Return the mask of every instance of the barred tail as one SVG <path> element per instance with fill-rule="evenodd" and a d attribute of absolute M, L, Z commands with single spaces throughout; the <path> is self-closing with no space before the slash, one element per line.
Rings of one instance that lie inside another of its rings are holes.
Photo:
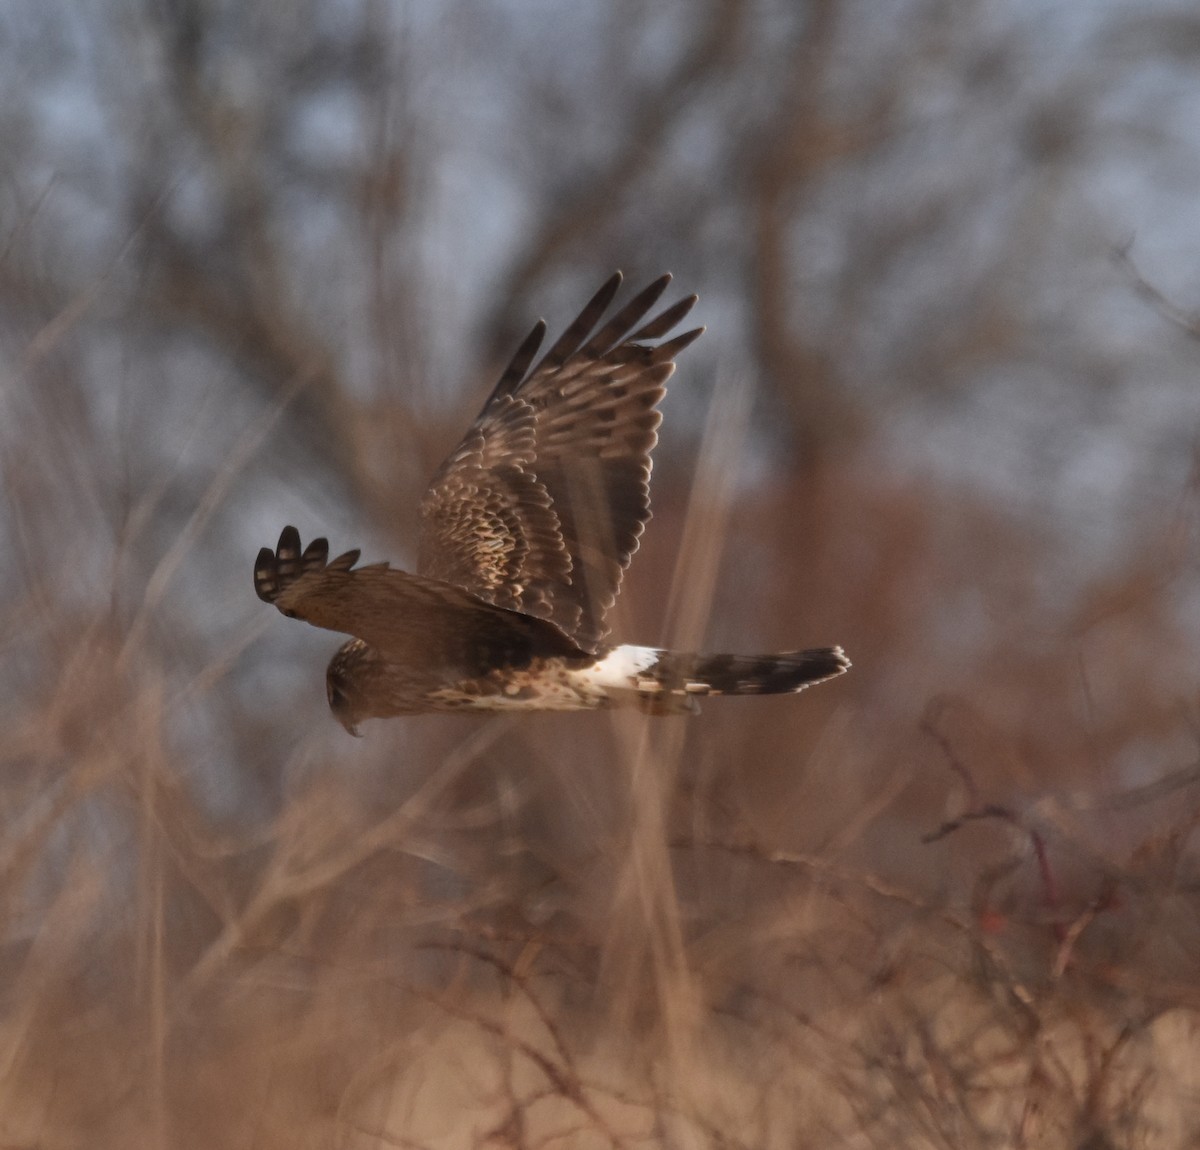
<path fill-rule="evenodd" d="M 832 647 L 754 656 L 727 654 L 681 654 L 664 651 L 650 673 L 667 691 L 698 695 L 753 695 L 797 692 L 808 686 L 842 674 L 849 669 L 850 663 L 840 648 Z"/>
<path fill-rule="evenodd" d="M 614 649 L 589 671 L 597 685 L 614 692 L 636 691 L 638 704 L 656 714 L 696 710 L 695 700 L 708 695 L 756 695 L 798 692 L 808 686 L 844 673 L 852 666 L 839 646 L 757 656 L 681 653 L 627 645 Z"/>

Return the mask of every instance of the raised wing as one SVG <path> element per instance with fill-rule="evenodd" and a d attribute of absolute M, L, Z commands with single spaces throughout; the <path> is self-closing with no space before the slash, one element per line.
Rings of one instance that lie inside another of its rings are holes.
<path fill-rule="evenodd" d="M 579 648 L 552 624 L 492 605 L 457 587 L 392 568 L 385 562 L 355 568 L 360 552 L 355 549 L 330 560 L 328 542 L 321 537 L 302 549 L 297 529 L 288 525 L 281 534 L 276 550 L 261 549 L 254 567 L 255 588 L 260 599 L 273 604 L 284 614 L 322 628 L 356 636 L 395 662 L 419 666 L 449 663 L 518 663 L 534 655 L 581 655 Z"/>
<path fill-rule="evenodd" d="M 703 333 L 700 327 L 654 345 L 689 313 L 698 297 L 689 296 L 642 324 L 669 284 L 669 274 L 654 281 L 593 334 L 623 280 L 615 273 L 531 371 L 530 367 L 547 329 L 540 320 L 516 353 L 462 442 L 437 472 L 422 503 L 418 569 L 423 575 L 454 584 L 490 603 L 549 620 L 586 650 L 595 650 L 608 630 L 604 622 L 649 515 L 649 479 L 665 382 L 674 370 L 674 357 Z"/>

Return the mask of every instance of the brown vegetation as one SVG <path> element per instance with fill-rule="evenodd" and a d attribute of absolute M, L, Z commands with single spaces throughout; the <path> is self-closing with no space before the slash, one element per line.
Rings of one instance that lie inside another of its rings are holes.
<path fill-rule="evenodd" d="M 559 29 L 483 0 L 450 3 L 436 19 L 379 4 L 212 5 L 176 0 L 64 13 L 53 29 L 24 4 L 2 29 L 0 239 L 0 717 L 0 1145 L 15 1147 L 969 1147 L 1175 1148 L 1200 1137 L 1196 685 L 1197 359 L 1194 280 L 1160 252 L 1196 246 L 1137 202 L 1103 198 L 1105 172 L 1166 187 L 1139 133 L 1150 125 L 1141 83 L 1196 101 L 1191 15 L 1098 21 L 1085 46 L 1019 17 L 999 28 L 978 5 L 911 4 L 887 18 L 849 3 L 612 5 Z M 287 624 L 253 597 L 251 561 L 287 521 L 373 559 L 411 555 L 418 493 L 513 342 L 541 310 L 554 327 L 617 264 L 636 276 L 672 267 L 710 326 L 673 383 L 655 478 L 655 516 L 621 600 L 621 637 L 744 650 L 841 642 L 856 663 L 851 675 L 795 698 L 711 701 L 695 721 L 581 714 L 478 721 L 438 716 L 374 725 L 351 741 L 325 711 L 321 673 L 338 639 Z M 1146 228 L 1150 266 L 1110 254 L 1132 228 Z M 1196 146 L 1177 137 L 1157 145 L 1185 167 Z"/>

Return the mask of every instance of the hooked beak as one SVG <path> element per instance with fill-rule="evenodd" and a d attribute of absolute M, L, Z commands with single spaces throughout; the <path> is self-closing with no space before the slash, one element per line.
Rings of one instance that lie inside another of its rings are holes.
<path fill-rule="evenodd" d="M 349 734 L 355 737 L 362 737 L 361 733 L 358 729 L 356 724 L 348 719 L 344 719 L 339 716 L 338 721 Z"/>

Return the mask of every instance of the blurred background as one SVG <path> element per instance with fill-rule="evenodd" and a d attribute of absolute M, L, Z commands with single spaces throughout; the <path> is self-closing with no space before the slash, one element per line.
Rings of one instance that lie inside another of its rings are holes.
<path fill-rule="evenodd" d="M 1197 673 L 1200 386 L 1200 15 L 1184 0 L 618 0 L 562 6 L 537 0 L 9 1 L 0 12 L 0 810 L 0 1141 L 15 1147 L 121 1146 L 1067 1146 L 1185 1146 L 1200 1132 Z M 616 267 L 631 291 L 668 269 L 709 332 L 680 359 L 656 456 L 653 521 L 624 586 L 618 638 L 743 652 L 842 643 L 853 672 L 796 698 L 713 701 L 692 721 L 586 714 L 482 721 L 435 715 L 372 725 L 353 742 L 327 714 L 323 669 L 339 638 L 285 621 L 253 596 L 252 559 L 287 523 L 372 559 L 412 564 L 420 493 L 536 317 L 559 330 Z"/>

